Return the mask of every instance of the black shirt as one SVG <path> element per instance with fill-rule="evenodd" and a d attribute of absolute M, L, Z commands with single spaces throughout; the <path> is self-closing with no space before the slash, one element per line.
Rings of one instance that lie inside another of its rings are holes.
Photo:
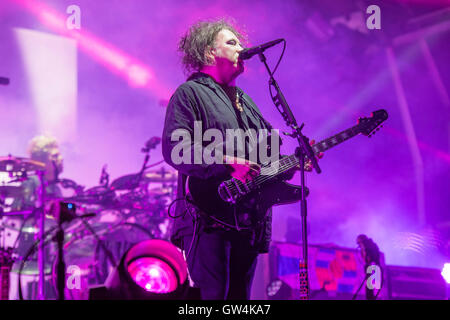
<path fill-rule="evenodd" d="M 186 196 L 185 184 L 187 176 L 193 176 L 203 179 L 226 174 L 228 170 L 224 164 L 205 164 L 202 160 L 202 164 L 194 164 L 193 157 L 195 152 L 194 144 L 191 145 L 191 163 L 185 163 L 177 164 L 172 161 L 172 152 L 179 141 L 171 141 L 172 133 L 178 129 L 186 130 L 193 138 L 194 134 L 194 121 L 201 121 L 202 133 L 209 129 L 218 129 L 225 138 L 227 129 L 271 129 L 270 125 L 262 116 L 254 101 L 239 88 L 235 87 L 243 111 L 241 112 L 234 106 L 224 89 L 208 75 L 201 73 L 196 73 L 191 76 L 188 81 L 178 87 L 168 104 L 162 139 L 162 150 L 165 161 L 179 171 L 177 198 L 182 199 Z M 175 215 L 184 217 L 175 220 L 171 239 L 176 245 L 180 247 L 180 237 L 193 234 L 193 221 L 189 214 L 185 214 L 186 208 L 183 201 L 177 201 Z M 261 252 L 267 252 L 271 236 L 271 213 L 269 213 L 263 226 L 264 230 L 263 240 L 254 245 Z M 207 146 L 210 142 L 202 142 L 202 147 Z"/>

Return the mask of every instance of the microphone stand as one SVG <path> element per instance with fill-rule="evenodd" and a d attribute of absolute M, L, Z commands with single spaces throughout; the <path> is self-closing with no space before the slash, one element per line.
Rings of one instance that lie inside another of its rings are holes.
<path fill-rule="evenodd" d="M 45 250 L 44 252 L 45 246 L 45 199 L 46 187 L 45 183 L 44 176 L 45 171 L 37 171 L 39 178 L 41 186 L 39 192 L 39 209 L 35 211 L 37 211 L 37 221 L 39 221 L 39 233 L 38 240 L 39 238 L 38 257 L 38 268 L 39 272 L 38 289 L 38 300 L 45 300 Z"/>
<path fill-rule="evenodd" d="M 274 78 L 272 72 L 267 64 L 265 55 L 261 52 L 259 55 L 261 62 L 263 62 L 269 74 L 269 85 L 274 87 L 277 93 L 272 99 L 278 110 L 281 114 L 286 123 L 286 125 L 292 129 L 291 137 L 297 138 L 298 144 L 299 145 L 296 149 L 296 156 L 300 159 L 301 187 L 301 210 L 302 232 L 302 258 L 299 262 L 300 299 L 305 300 L 309 299 L 308 259 L 307 228 L 307 206 L 306 197 L 305 174 L 305 159 L 307 158 L 311 160 L 313 167 L 317 173 L 321 173 L 321 170 L 317 162 L 314 152 L 309 144 L 309 139 L 303 135 L 301 131 L 304 126 L 304 123 L 299 127 L 295 118 L 278 84 Z M 279 109 L 281 105 L 282 110 Z"/>

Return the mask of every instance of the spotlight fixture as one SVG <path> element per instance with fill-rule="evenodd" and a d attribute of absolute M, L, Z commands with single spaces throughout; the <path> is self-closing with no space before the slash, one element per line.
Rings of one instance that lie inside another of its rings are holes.
<path fill-rule="evenodd" d="M 168 242 L 163 240 L 152 239 L 141 242 L 130 248 L 123 256 L 119 264 L 109 276 L 104 285 L 99 287 L 91 288 L 89 295 L 89 300 L 105 300 L 109 299 L 130 300 L 165 300 L 180 299 L 186 296 L 189 288 L 189 284 L 187 272 L 187 265 L 182 254 L 175 246 Z"/>
<path fill-rule="evenodd" d="M 442 277 L 444 278 L 448 285 L 449 283 L 450 285 L 450 263 L 445 263 L 441 273 Z"/>
<path fill-rule="evenodd" d="M 267 296 L 269 300 L 288 300 L 292 299 L 292 291 L 291 287 L 286 284 L 286 283 L 279 279 L 276 279 L 273 281 L 267 286 L 266 291 Z"/>

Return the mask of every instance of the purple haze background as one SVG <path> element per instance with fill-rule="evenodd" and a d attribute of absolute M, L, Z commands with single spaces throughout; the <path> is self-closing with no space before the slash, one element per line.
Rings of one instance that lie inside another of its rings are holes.
<path fill-rule="evenodd" d="M 395 1 L 371 1 L 380 5 L 382 12 L 382 30 L 371 31 L 368 36 L 341 28 L 336 28 L 336 35 L 325 41 L 314 36 L 305 24 L 306 19 L 317 12 L 327 19 L 355 9 L 351 1 L 321 1 L 320 6 L 314 1 L 197 1 L 151 0 L 115 1 L 114 0 L 40 1 L 64 15 L 68 5 L 75 4 L 81 8 L 81 28 L 140 61 L 152 69 L 158 81 L 172 91 L 186 79 L 176 49 L 178 40 L 190 24 L 199 19 L 222 17 L 233 18 L 247 31 L 251 45 L 283 37 L 288 41 L 285 55 L 275 75 L 298 121 L 305 123 L 304 134 L 318 141 L 354 125 L 358 116 L 369 116 L 372 111 L 383 108 L 389 112 L 389 118 L 384 127 L 371 139 L 359 136 L 327 152 L 320 162 L 323 174 L 308 173 L 307 184 L 311 191 L 308 201 L 309 242 L 313 244 L 333 243 L 345 247 L 356 247 L 355 237 L 362 232 L 375 240 L 384 253 L 388 264 L 441 268 L 448 255 L 448 228 L 442 227 L 449 219 L 450 143 L 450 108 L 441 101 L 417 43 L 398 46 L 395 50 L 408 103 L 424 166 L 426 224 L 419 224 L 413 160 L 387 60 L 381 34 L 388 36 L 399 33 L 395 23 L 411 15 L 411 8 L 399 9 Z M 158 96 L 146 89 L 130 86 L 127 80 L 111 71 L 80 49 L 78 55 L 78 91 L 77 136 L 72 143 L 61 143 L 66 166 L 63 176 L 88 187 L 97 186 L 102 165 L 107 164 L 112 179 L 140 170 L 144 155 L 139 151 L 149 137 L 161 135 L 167 97 Z M 27 143 L 38 132 L 29 90 L 24 73 L 24 67 L 11 34 L 11 28 L 26 28 L 57 34 L 20 5 L 21 1 L 1 1 L 0 8 L 1 41 L 0 46 L 0 76 L 11 77 L 11 86 L 0 87 L 0 155 L 25 156 Z M 287 131 L 269 96 L 266 71 L 258 58 L 246 62 L 247 69 L 237 83 L 250 95 L 273 126 Z M 274 208 L 273 239 L 280 241 L 297 241 L 300 237 L 299 204 Z M 450 91 L 449 43 L 450 33 L 446 31 L 427 39 L 446 89 Z M 273 67 L 282 51 L 280 45 L 266 52 L 269 64 Z M 443 6 L 441 1 L 434 5 L 414 5 L 415 14 L 428 12 Z M 295 142 L 286 136 L 282 149 L 286 155 L 294 152 Z M 151 155 L 152 163 L 162 159 L 160 145 Z M 416 241 L 423 252 L 411 251 L 411 241 Z M 297 174 L 291 182 L 296 183 L 300 180 Z"/>

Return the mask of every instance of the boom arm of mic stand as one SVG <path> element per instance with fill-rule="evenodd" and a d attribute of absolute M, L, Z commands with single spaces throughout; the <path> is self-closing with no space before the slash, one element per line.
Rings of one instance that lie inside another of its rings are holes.
<path fill-rule="evenodd" d="M 316 158 L 314 152 L 308 142 L 308 139 L 303 135 L 301 131 L 304 125 L 303 124 L 299 127 L 290 107 L 289 106 L 278 84 L 274 78 L 272 72 L 267 64 L 265 55 L 262 53 L 259 54 L 260 59 L 264 64 L 268 72 L 270 77 L 269 81 L 269 85 L 275 87 L 277 93 L 273 100 L 278 110 L 279 110 L 287 125 L 293 129 L 293 133 L 292 136 L 296 137 L 298 141 L 303 154 L 311 160 L 313 167 L 317 173 L 321 173 L 321 170 L 319 166 Z M 277 107 L 282 106 L 282 111 Z"/>

